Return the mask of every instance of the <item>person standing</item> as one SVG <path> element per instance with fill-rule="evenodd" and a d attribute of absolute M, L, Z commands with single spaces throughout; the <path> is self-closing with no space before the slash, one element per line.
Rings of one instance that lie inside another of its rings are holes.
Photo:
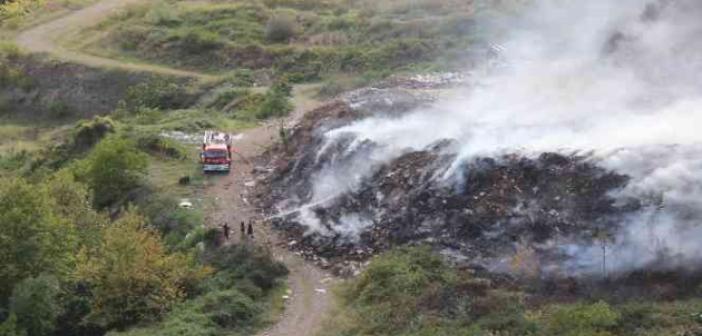
<path fill-rule="evenodd" d="M 253 224 L 253 220 L 250 220 L 248 224 L 247 232 L 248 236 L 252 238 L 254 237 Z"/>
<path fill-rule="evenodd" d="M 240 226 L 240 228 L 241 238 L 245 238 L 246 232 L 246 228 L 245 221 L 241 221 Z"/>
<path fill-rule="evenodd" d="M 224 236 L 226 240 L 229 240 L 230 234 L 230 226 L 229 228 L 228 223 L 225 222 L 222 227 L 223 228 Z"/>

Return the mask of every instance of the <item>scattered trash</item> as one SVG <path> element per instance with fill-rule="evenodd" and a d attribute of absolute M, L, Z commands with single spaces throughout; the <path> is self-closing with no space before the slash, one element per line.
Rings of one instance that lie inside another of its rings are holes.
<path fill-rule="evenodd" d="M 185 209 L 192 209 L 193 207 L 193 205 L 191 201 L 187 199 L 182 199 L 179 203 L 179 207 Z"/>

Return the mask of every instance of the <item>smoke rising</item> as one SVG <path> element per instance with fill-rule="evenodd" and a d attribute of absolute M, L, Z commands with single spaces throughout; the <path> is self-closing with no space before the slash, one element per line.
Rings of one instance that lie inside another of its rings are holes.
<path fill-rule="evenodd" d="M 702 135 L 698 127 L 702 121 L 702 28 L 702 5 L 699 1 L 601 0 L 535 1 L 517 16 L 498 20 L 500 54 L 497 61 L 486 62 L 484 67 L 471 70 L 471 85 L 429 107 L 398 116 L 374 116 L 327 132 L 320 156 L 331 155 L 335 157 L 315 176 L 312 203 L 331 199 L 353 189 L 377 167 L 411 150 L 422 150 L 444 139 L 455 139 L 457 160 L 440 178 L 455 181 L 457 168 L 477 157 L 496 157 L 513 152 L 533 157 L 544 152 L 591 153 L 591 159 L 600 165 L 632 178 L 627 187 L 615 196 L 619 199 L 637 198 L 643 201 L 642 211 L 621 219 L 619 228 L 607 242 L 608 268 L 615 272 L 647 267 L 686 267 L 702 259 L 702 224 Z M 567 266 L 577 272 L 593 272 L 601 269 L 602 246 L 591 243 L 563 245 L 563 250 L 572 257 Z M 357 215 L 349 214 L 350 218 L 338 228 L 354 239 L 369 223 Z M 309 211 L 302 220 L 313 232 L 319 225 Z M 339 142 L 349 143 L 344 153 L 331 153 Z"/>

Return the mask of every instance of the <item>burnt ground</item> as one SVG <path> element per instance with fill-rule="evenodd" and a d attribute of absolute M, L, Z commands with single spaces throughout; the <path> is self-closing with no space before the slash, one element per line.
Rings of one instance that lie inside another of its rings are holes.
<path fill-rule="evenodd" d="M 397 114 L 431 102 L 423 92 L 416 96 L 403 90 L 386 89 L 359 91 L 345 98 L 330 102 L 306 114 L 293 128 L 286 131 L 286 140 L 276 144 L 263 155 L 255 172 L 259 181 L 254 192 L 257 205 L 286 240 L 288 248 L 338 275 L 349 276 L 357 275 L 371 256 L 396 246 L 410 244 L 429 244 L 455 264 L 491 281 L 495 286 L 528 290 L 530 304 L 539 304 L 540 300 L 569 302 L 586 298 L 613 301 L 644 297 L 667 301 L 696 294 L 702 274 L 688 269 L 642 270 L 618 274 L 578 269 L 578 264 L 568 261 L 577 257 L 565 247 L 572 245 L 606 247 L 620 228 L 622 217 L 636 212 L 645 206 L 645 200 L 614 198 L 613 193 L 625 187 L 629 181 L 628 176 L 602 168 L 587 154 L 544 153 L 535 157 L 517 154 L 478 158 L 457 167 L 451 166 L 456 156 L 452 141 L 446 140 L 419 151 L 408 151 L 394 159 L 376 167 L 353 190 L 333 199 L 311 206 L 314 175 L 332 162 L 357 159 L 359 154 L 373 149 L 376 144 L 365 142 L 350 149 L 351 141 L 340 140 L 322 152 L 324 132 L 346 125 L 374 113 Z M 296 207 L 304 206 L 315 215 L 325 232 L 310 232 Z M 365 223 L 359 235 L 351 238 L 343 228 L 348 221 Z M 450 168 L 458 170 L 457 179 L 444 180 L 440 177 Z"/>
<path fill-rule="evenodd" d="M 564 262 L 570 256 L 565 245 L 592 245 L 605 240 L 616 232 L 618 219 L 642 207 L 639 200 L 615 200 L 610 194 L 626 186 L 629 177 L 600 167 L 588 155 L 545 153 L 535 157 L 517 154 L 479 158 L 456 167 L 452 166 L 457 154 L 450 139 L 417 151 L 408 151 L 393 160 L 377 166 L 354 188 L 338 197 L 312 206 L 314 175 L 332 163 L 358 159 L 364 152 L 373 150 L 376 145 L 370 142 L 352 145 L 352 139 L 333 142 L 333 148 L 322 151 L 325 132 L 373 114 L 398 115 L 433 101 L 426 91 L 413 91 L 396 89 L 362 89 L 308 113 L 289 133 L 287 140 L 271 149 L 265 155 L 267 163 L 260 173 L 267 179 L 258 186 L 259 206 L 270 215 L 274 226 L 288 236 L 289 246 L 339 273 L 348 275 L 358 273 L 358 266 L 378 252 L 403 244 L 429 244 L 458 264 L 487 272 L 523 273 L 530 276 L 553 274 L 565 277 L 579 272 L 576 266 Z M 314 215 L 323 229 L 311 232 L 295 208 L 302 206 Z M 349 235 L 345 225 L 349 221 L 363 223 L 358 236 Z M 441 178 L 448 169 L 457 169 L 452 179 Z"/>
<path fill-rule="evenodd" d="M 16 119 L 36 120 L 38 118 L 51 120 L 64 118 L 77 119 L 108 114 L 116 109 L 130 87 L 140 83 L 148 82 L 157 78 L 165 78 L 154 74 L 116 69 L 93 68 L 88 66 L 50 59 L 44 56 L 36 55 L 23 55 L 9 59 L 9 65 L 21 71 L 24 80 L 20 86 L 0 86 L 0 116 L 10 117 Z M 190 80 L 173 77 L 169 79 L 184 84 Z"/>

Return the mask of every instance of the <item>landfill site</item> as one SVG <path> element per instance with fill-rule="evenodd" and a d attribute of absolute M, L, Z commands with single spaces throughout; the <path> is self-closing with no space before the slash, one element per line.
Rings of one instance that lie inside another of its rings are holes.
<path fill-rule="evenodd" d="M 497 277 L 604 283 L 666 283 L 665 293 L 685 291 L 684 283 L 698 274 L 700 258 L 701 181 L 700 139 L 691 123 L 698 121 L 699 82 L 691 74 L 702 66 L 693 56 L 700 52 L 692 30 L 665 32 L 670 49 L 660 50 L 641 32 L 660 29 L 668 19 L 696 26 L 692 11 L 664 10 L 666 2 L 658 2 L 632 22 L 583 35 L 582 40 L 566 41 L 586 57 L 550 49 L 529 50 L 524 43 L 535 37 L 525 33 L 502 44 L 486 45 L 486 54 L 494 54 L 489 65 L 462 73 L 446 73 L 408 77 L 396 76 L 380 84 L 348 93 L 307 114 L 300 122 L 281 133 L 282 141 L 268 151 L 259 169 L 258 203 L 275 227 L 285 234 L 289 248 L 342 276 L 358 274 L 370 257 L 396 246 L 427 244 L 458 266 Z M 531 33 L 557 34 L 546 20 Z M 656 58 L 665 52 L 668 60 Z"/>

